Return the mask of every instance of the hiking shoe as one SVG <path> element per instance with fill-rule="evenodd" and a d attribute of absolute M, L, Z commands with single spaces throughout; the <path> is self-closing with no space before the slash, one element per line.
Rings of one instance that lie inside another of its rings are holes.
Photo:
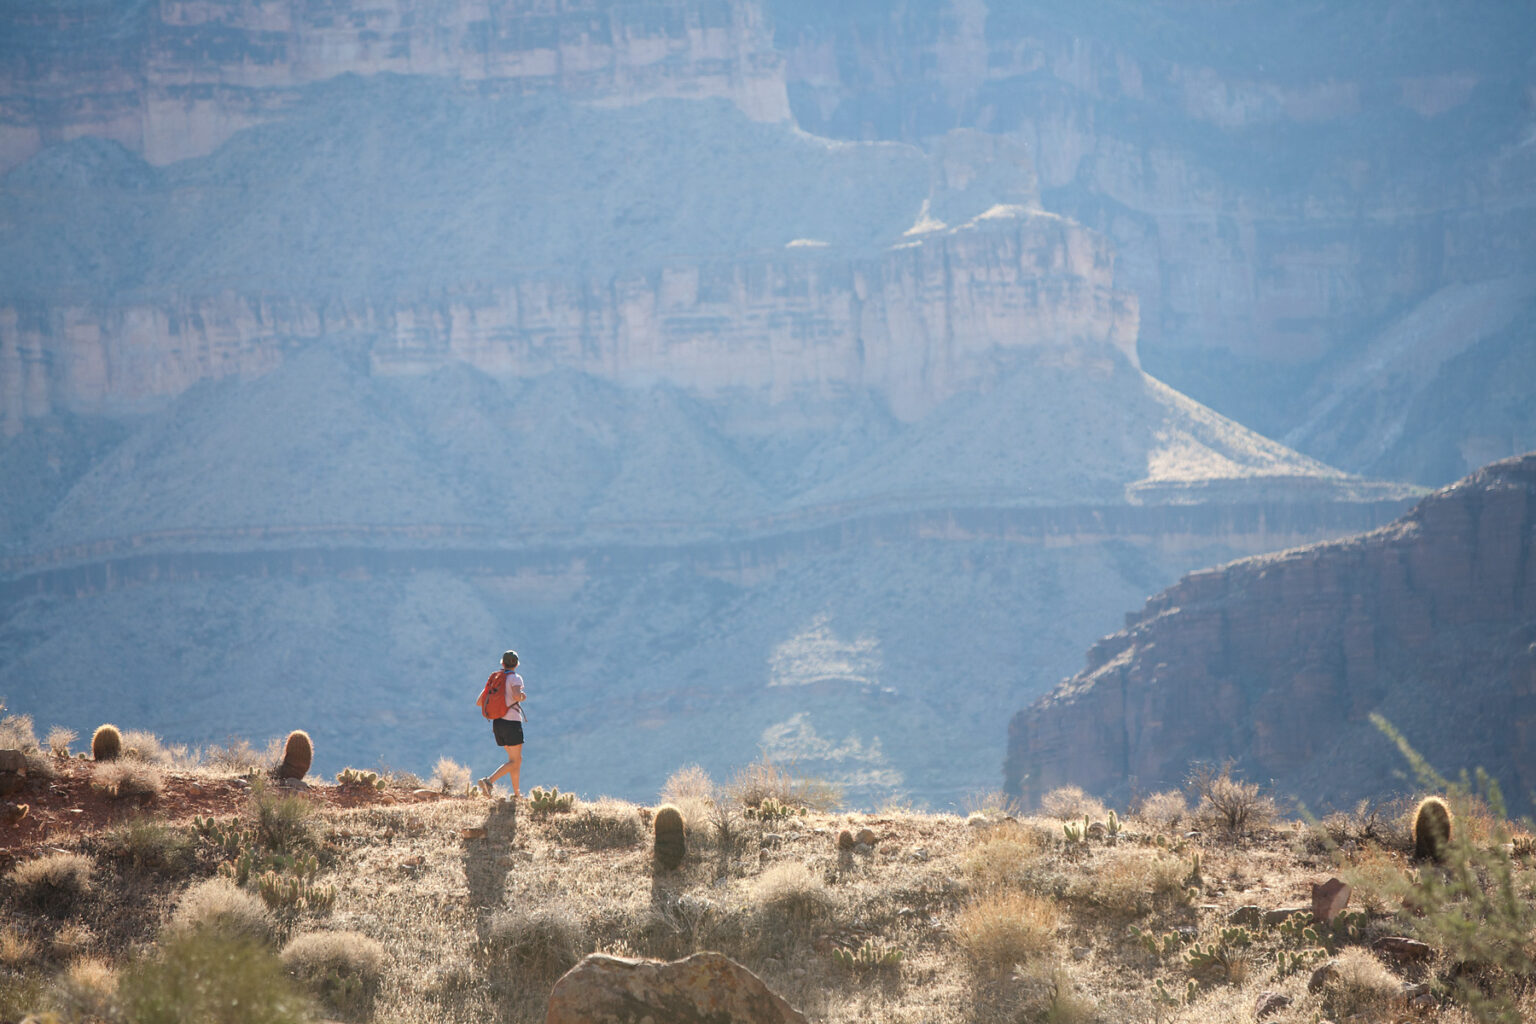
<path fill-rule="evenodd" d="M 488 798 L 493 797 L 493 785 L 489 777 L 485 777 L 478 780 L 478 785 L 482 793 Z"/>

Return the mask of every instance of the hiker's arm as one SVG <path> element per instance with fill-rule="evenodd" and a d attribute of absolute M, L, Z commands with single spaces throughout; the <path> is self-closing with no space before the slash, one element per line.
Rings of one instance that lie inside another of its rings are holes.
<path fill-rule="evenodd" d="M 521 702 L 525 699 L 526 695 L 523 686 L 513 685 L 508 688 L 507 693 L 507 699 L 510 705 Z"/>

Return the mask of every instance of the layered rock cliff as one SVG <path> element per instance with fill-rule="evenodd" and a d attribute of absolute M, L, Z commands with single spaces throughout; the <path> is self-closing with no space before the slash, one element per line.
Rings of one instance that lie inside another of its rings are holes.
<path fill-rule="evenodd" d="M 1316 809 L 1380 795 L 1407 766 L 1368 718 L 1377 713 L 1393 723 L 1443 774 L 1483 767 L 1500 780 L 1517 808 L 1529 807 L 1536 780 L 1531 742 L 1536 723 L 1536 460 L 1535 453 L 1491 465 L 1425 500 L 1396 523 L 1373 532 L 1193 573 L 1148 601 L 1123 629 L 1093 645 L 1085 669 L 1012 719 L 1006 775 L 1008 790 L 1032 802 L 1059 785 L 1075 784 L 1116 799 L 1178 785 L 1193 761 L 1234 761 L 1239 770 Z"/>
<path fill-rule="evenodd" d="M 459 82 L 466 95 L 515 95 L 544 92 L 624 106 L 659 97 L 728 99 L 754 120 L 777 122 L 789 119 L 780 59 L 772 48 L 758 6 L 738 0 L 658 0 L 642 3 L 517 0 L 452 0 L 448 3 L 396 0 L 365 4 L 261 0 L 168 2 L 76 0 L 61 4 L 28 0 L 0 10 L 0 172 L 50 145 L 84 136 L 113 139 L 156 165 L 207 154 L 240 130 L 284 116 L 306 86 L 347 74 L 432 76 Z"/>
<path fill-rule="evenodd" d="M 1140 300 L 1142 361 L 1153 373 L 1227 415 L 1351 471 L 1380 474 L 1410 470 L 1422 483 L 1445 484 L 1487 461 L 1536 445 L 1536 407 L 1464 408 L 1455 425 L 1428 415 L 1416 399 L 1475 378 L 1485 391 L 1507 376 L 1509 359 L 1475 345 L 1536 296 L 1530 276 L 1536 268 L 1536 83 L 1528 57 L 1536 40 L 1536 22 L 1514 8 L 1402 2 L 1341 6 L 1250 3 L 1217 7 L 1162 2 L 1009 4 L 979 0 L 931 0 L 838 6 L 769 0 L 797 121 L 816 133 L 845 138 L 912 140 L 966 126 L 1021 139 L 1035 155 L 1045 206 L 1106 233 L 1119 253 L 1116 282 Z M 1472 286 L 1491 282 L 1504 293 L 1499 309 L 1469 309 L 1461 331 L 1440 332 L 1433 321 Z M 1363 390 L 1354 379 L 1358 368 L 1384 367 L 1390 376 Z M 1381 408 L 1351 416 L 1362 401 Z M 1517 343 L 1531 349 L 1528 328 Z"/>

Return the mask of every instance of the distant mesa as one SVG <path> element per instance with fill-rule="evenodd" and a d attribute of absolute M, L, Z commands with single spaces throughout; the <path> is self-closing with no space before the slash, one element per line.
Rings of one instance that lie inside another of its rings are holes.
<path fill-rule="evenodd" d="M 1086 668 L 1012 719 L 1005 776 L 1008 791 L 1032 803 L 1055 787 L 1072 783 L 1117 800 L 1178 785 L 1191 761 L 1232 761 L 1249 779 L 1265 780 L 1315 811 L 1378 795 L 1407 769 L 1398 751 L 1369 720 L 1373 713 L 1387 718 L 1444 775 L 1482 767 L 1501 783 L 1514 811 L 1528 811 L 1536 783 L 1536 574 L 1530 571 L 1536 539 L 1536 452 L 1495 463 L 1426 498 L 1400 520 L 1372 532 L 1192 573 L 1150 600 L 1121 630 L 1093 645 Z"/>

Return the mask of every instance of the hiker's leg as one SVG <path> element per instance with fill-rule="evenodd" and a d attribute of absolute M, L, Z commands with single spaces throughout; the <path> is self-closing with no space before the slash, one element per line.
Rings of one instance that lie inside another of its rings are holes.
<path fill-rule="evenodd" d="M 508 758 L 507 764 L 497 771 L 504 772 L 509 776 L 511 785 L 514 795 L 520 795 L 520 769 L 523 746 L 519 745 L 506 747 Z"/>

